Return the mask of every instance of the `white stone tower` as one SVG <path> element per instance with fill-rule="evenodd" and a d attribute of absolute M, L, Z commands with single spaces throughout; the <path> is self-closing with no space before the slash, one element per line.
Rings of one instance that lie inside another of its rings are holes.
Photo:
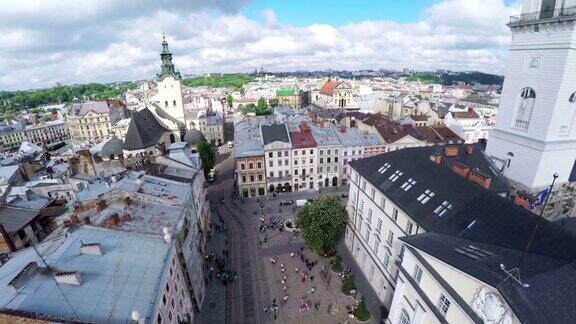
<path fill-rule="evenodd" d="M 186 124 L 185 120 L 183 102 L 183 97 L 180 73 L 176 70 L 172 61 L 172 55 L 168 48 L 168 44 L 165 39 L 163 39 L 162 46 L 163 49 L 160 55 L 162 60 L 161 71 L 157 76 L 158 98 L 159 106 L 170 118 L 178 122 L 179 127 L 174 123 L 170 123 L 170 128 L 179 128 Z M 166 119 L 167 116 L 161 116 L 161 113 L 156 112 L 160 117 Z M 179 129 L 174 129 L 172 130 L 176 131 Z"/>
<path fill-rule="evenodd" d="M 576 160 L 576 28 L 576 0 L 523 0 L 522 15 L 512 17 L 509 24 L 512 34 L 512 40 L 498 116 L 495 128 L 490 134 L 486 153 L 511 181 L 518 187 L 529 192 L 535 192 L 549 185 L 555 172 L 559 174 L 558 183 L 568 182 Z"/>

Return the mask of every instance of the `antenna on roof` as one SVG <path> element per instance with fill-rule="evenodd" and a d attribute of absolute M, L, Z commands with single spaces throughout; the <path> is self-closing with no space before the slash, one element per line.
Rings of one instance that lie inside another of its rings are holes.
<path fill-rule="evenodd" d="M 514 268 L 510 269 L 506 269 L 506 265 L 502 264 L 500 266 L 507 275 L 507 277 L 501 284 L 505 282 L 508 279 L 512 279 L 526 288 L 530 287 L 530 285 L 521 281 L 520 272 L 520 268 L 533 241 L 536 233 L 541 222 L 543 214 L 551 193 L 556 180 L 559 176 L 558 173 L 553 173 L 553 180 L 549 188 L 544 202 L 542 208 L 534 225 L 530 236 L 524 248 L 517 264 Z"/>

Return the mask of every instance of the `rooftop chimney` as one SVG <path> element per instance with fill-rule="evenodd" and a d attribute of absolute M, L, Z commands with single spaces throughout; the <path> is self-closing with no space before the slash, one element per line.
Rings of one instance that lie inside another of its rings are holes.
<path fill-rule="evenodd" d="M 12 238 L 7 232 L 2 224 L 0 224 L 0 238 L 4 238 L 3 239 L 7 246 L 10 251 L 10 252 L 14 252 L 17 250 Z"/>
<path fill-rule="evenodd" d="M 325 123 L 323 119 L 321 120 L 319 120 L 318 123 L 320 128 L 323 129 L 324 129 L 324 127 Z"/>
<path fill-rule="evenodd" d="M 81 254 L 88 255 L 103 255 L 100 243 L 82 243 L 81 247 L 80 245 L 80 250 Z"/>
<path fill-rule="evenodd" d="M 38 266 L 36 262 L 29 262 L 8 284 L 12 289 L 14 293 L 17 293 L 18 289 L 25 285 L 31 277 L 35 275 L 38 269 Z"/>
<path fill-rule="evenodd" d="M 456 145 L 447 145 L 445 146 L 444 155 L 447 157 L 452 157 L 458 155 L 458 146 Z"/>
<path fill-rule="evenodd" d="M 164 239 L 166 243 L 171 243 L 172 237 L 168 228 L 169 227 L 164 227 L 163 230 L 164 235 Z"/>
<path fill-rule="evenodd" d="M 514 203 L 517 205 L 526 209 L 529 209 L 531 201 L 530 201 L 529 197 L 526 196 L 518 192 L 517 191 L 514 197 Z"/>
<path fill-rule="evenodd" d="M 347 132 L 346 131 L 346 126 L 345 125 L 341 125 L 340 127 L 340 131 L 343 133 Z"/>
<path fill-rule="evenodd" d="M 71 226 L 72 225 L 77 225 L 79 222 L 78 216 L 76 214 L 72 214 L 70 217 Z"/>
<path fill-rule="evenodd" d="M 484 188 L 489 189 L 491 184 L 491 177 L 484 175 L 478 171 L 474 170 L 471 170 L 469 174 L 468 179 L 473 182 L 476 183 Z"/>
<path fill-rule="evenodd" d="M 452 166 L 452 171 L 457 174 L 465 178 L 467 178 L 469 174 L 470 170 L 470 168 L 466 165 L 459 163 L 454 163 Z"/>
<path fill-rule="evenodd" d="M 430 159 L 437 164 L 439 164 L 440 165 L 442 160 L 442 156 L 439 154 L 435 154 L 435 153 L 431 155 Z"/>
<path fill-rule="evenodd" d="M 80 272 L 75 271 L 72 271 L 68 272 L 57 272 L 54 277 L 58 284 L 65 285 L 80 286 L 82 283 L 82 278 Z"/>
<path fill-rule="evenodd" d="M 466 147 L 466 153 L 469 157 L 470 156 L 473 154 L 474 146 L 472 144 L 468 144 Z"/>
<path fill-rule="evenodd" d="M 90 217 L 88 216 L 83 219 L 83 223 L 86 225 L 90 225 L 92 224 L 91 221 Z"/>
<path fill-rule="evenodd" d="M 106 221 L 106 224 L 110 226 L 117 226 L 120 221 L 120 219 L 117 213 L 115 213 L 109 217 Z"/>

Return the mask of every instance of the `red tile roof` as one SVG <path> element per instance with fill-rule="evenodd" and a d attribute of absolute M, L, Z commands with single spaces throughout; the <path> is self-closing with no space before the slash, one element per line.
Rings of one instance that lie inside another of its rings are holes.
<path fill-rule="evenodd" d="M 469 118 L 472 119 L 479 118 L 479 115 L 475 112 L 473 108 L 468 108 L 468 111 L 458 112 L 452 112 L 452 114 L 454 118 L 463 119 Z"/>
<path fill-rule="evenodd" d="M 294 132 L 290 132 L 290 138 L 292 143 L 292 147 L 295 148 L 310 148 L 318 146 L 309 128 L 303 127 L 301 127 L 301 131 Z"/>
<path fill-rule="evenodd" d="M 322 87 L 321 86 L 320 93 L 325 95 L 332 96 L 334 92 L 334 89 L 341 83 L 335 80 L 328 79 Z"/>

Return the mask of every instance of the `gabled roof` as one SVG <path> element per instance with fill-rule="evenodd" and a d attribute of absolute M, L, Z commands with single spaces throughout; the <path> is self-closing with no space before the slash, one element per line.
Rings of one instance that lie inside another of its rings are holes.
<path fill-rule="evenodd" d="M 72 115 L 79 116 L 83 116 L 91 111 L 98 114 L 110 114 L 110 104 L 106 101 L 87 101 L 89 102 L 77 103 L 73 103 L 70 111 Z"/>
<path fill-rule="evenodd" d="M 169 130 L 159 123 L 148 108 L 145 108 L 139 111 L 134 111 L 127 131 L 123 147 L 124 150 L 136 150 L 154 146 L 157 144 L 163 134 Z"/>
<path fill-rule="evenodd" d="M 475 119 L 480 118 L 473 108 L 468 108 L 468 111 L 461 111 L 451 112 L 453 117 L 457 119 Z"/>
<path fill-rule="evenodd" d="M 0 208 L 0 225 L 3 225 L 6 231 L 10 234 L 14 233 L 25 227 L 29 223 L 36 218 L 40 216 L 40 210 L 14 207 L 2 205 Z"/>
<path fill-rule="evenodd" d="M 338 84 L 339 86 L 341 82 L 335 80 L 329 79 L 328 79 L 321 88 L 320 91 L 320 93 L 325 95 L 332 96 L 336 87 L 338 87 Z"/>
<path fill-rule="evenodd" d="M 399 140 L 407 136 L 410 136 L 418 140 L 422 140 L 422 138 L 417 132 L 416 128 L 411 125 L 402 125 L 398 123 L 394 122 L 389 122 L 389 123 L 377 125 L 376 129 L 378 132 L 387 143 L 394 143 Z"/>

